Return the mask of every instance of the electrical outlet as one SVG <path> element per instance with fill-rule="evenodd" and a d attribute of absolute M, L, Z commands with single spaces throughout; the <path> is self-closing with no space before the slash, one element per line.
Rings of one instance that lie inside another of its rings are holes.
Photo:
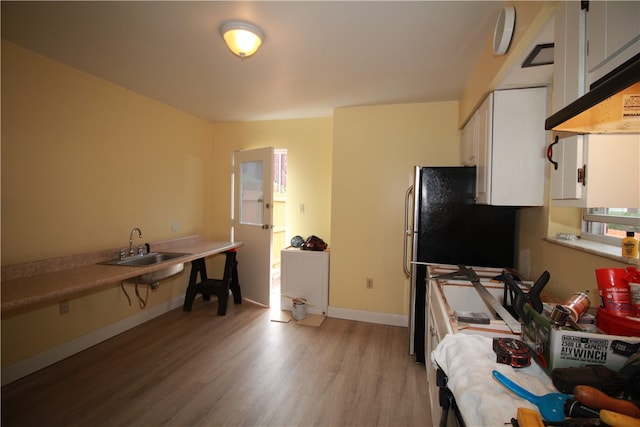
<path fill-rule="evenodd" d="M 366 288 L 369 289 L 373 289 L 373 279 L 371 278 L 367 278 L 366 281 Z"/>
<path fill-rule="evenodd" d="M 63 301 L 62 300 L 59 304 L 59 313 L 60 315 L 67 314 L 69 311 L 70 310 L 69 305 L 69 301 L 67 300 Z"/>

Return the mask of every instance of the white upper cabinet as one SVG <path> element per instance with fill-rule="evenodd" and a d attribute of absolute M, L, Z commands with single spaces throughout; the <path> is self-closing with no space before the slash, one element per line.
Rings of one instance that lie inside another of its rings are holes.
<path fill-rule="evenodd" d="M 544 122 L 546 114 L 547 94 L 546 88 L 527 88 L 525 89 L 499 90 L 491 93 L 475 113 L 477 130 L 477 158 L 476 203 L 500 206 L 543 206 L 544 193 L 545 147 L 546 143 L 544 127 Z"/>
<path fill-rule="evenodd" d="M 589 74 L 589 85 L 613 69 L 640 52 L 640 1 L 589 1 L 589 9 L 587 13 L 587 70 Z"/>
<path fill-rule="evenodd" d="M 554 34 L 554 64 L 552 110 L 554 113 L 563 108 L 584 94 L 586 89 L 586 12 L 580 8 L 581 1 L 566 1 L 559 4 L 556 11 Z"/>
<path fill-rule="evenodd" d="M 587 88 L 586 79 L 586 10 L 582 9 L 580 1 L 567 1 L 559 4 L 556 10 L 554 34 L 554 66 L 552 110 L 556 112 L 585 94 Z M 583 185 L 578 180 L 578 171 L 584 166 L 583 151 L 583 136 L 573 136 L 559 140 L 548 148 L 549 161 L 553 163 L 551 167 L 551 175 L 550 196 L 555 206 L 557 200 L 581 200 L 583 193 Z"/>
<path fill-rule="evenodd" d="M 615 207 L 640 208 L 640 139 L 640 135 L 597 135 L 574 136 L 561 141 L 553 147 L 553 160 L 559 164 L 556 170 L 552 165 L 551 190 L 552 205 L 568 207 Z"/>
<path fill-rule="evenodd" d="M 581 9 L 579 1 L 560 2 L 556 11 L 555 22 L 554 75 L 552 110 L 557 111 L 584 94 L 588 89 L 588 85 L 637 53 L 640 45 L 640 2 L 617 2 L 589 1 L 589 12 Z M 640 135 L 581 135 L 561 139 L 548 150 L 552 160 L 550 194 L 552 206 L 581 207 L 640 207 Z"/>

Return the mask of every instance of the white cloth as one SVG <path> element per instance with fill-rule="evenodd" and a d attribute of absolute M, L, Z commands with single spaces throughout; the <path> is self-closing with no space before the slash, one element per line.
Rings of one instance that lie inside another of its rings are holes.
<path fill-rule="evenodd" d="M 481 427 L 498 426 L 502 427 L 512 419 L 517 417 L 517 407 L 524 407 L 537 410 L 537 406 L 518 396 L 506 388 L 493 377 L 492 371 L 497 370 L 535 395 L 542 395 L 557 391 L 544 371 L 533 361 L 528 368 L 516 368 L 496 362 L 496 355 L 492 348 L 492 338 L 480 335 L 459 334 L 447 334 L 431 354 L 431 363 L 441 368 L 447 375 L 447 386 L 454 396 L 466 425 L 470 427 Z"/>

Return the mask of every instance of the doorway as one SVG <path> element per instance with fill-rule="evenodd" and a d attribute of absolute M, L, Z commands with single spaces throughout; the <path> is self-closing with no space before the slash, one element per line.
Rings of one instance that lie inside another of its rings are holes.
<path fill-rule="evenodd" d="M 286 214 L 287 202 L 287 149 L 274 149 L 273 177 L 274 181 L 273 198 L 273 221 L 272 240 L 271 257 L 272 261 L 271 276 L 271 290 L 270 307 L 274 310 L 280 310 L 281 290 L 280 286 L 281 258 L 281 250 L 289 246 L 287 237 L 287 218 Z"/>
<path fill-rule="evenodd" d="M 242 272 L 243 296 L 262 305 L 280 309 L 280 251 L 287 246 L 286 209 L 287 165 L 287 151 L 280 149 L 276 150 L 271 147 L 233 152 L 232 183 L 233 181 L 231 235 L 233 240 L 240 241 L 245 244 L 241 250 L 243 265 L 251 266 Z"/>

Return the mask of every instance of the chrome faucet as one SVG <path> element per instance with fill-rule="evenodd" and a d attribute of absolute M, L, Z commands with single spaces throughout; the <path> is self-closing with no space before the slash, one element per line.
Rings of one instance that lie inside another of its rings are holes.
<path fill-rule="evenodd" d="M 136 227 L 137 228 L 133 228 L 130 234 L 129 245 L 129 256 L 133 256 L 134 252 L 132 246 L 133 240 L 133 236 L 136 231 L 141 239 L 142 237 L 142 233 L 140 229 Z"/>

